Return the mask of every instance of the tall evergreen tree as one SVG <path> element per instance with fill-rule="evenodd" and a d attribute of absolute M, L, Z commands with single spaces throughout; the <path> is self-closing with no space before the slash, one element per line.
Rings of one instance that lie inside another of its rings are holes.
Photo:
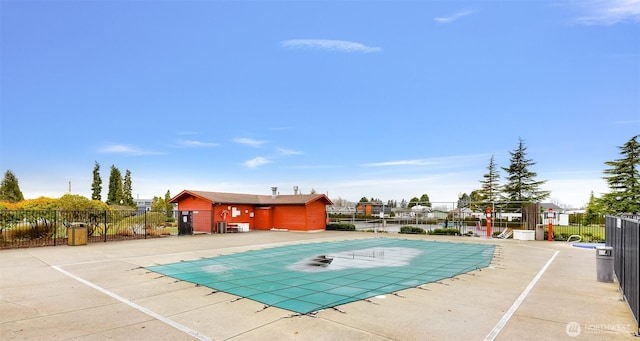
<path fill-rule="evenodd" d="M 128 169 L 125 171 L 125 175 L 123 183 L 123 201 L 124 205 L 132 207 L 135 207 L 135 202 L 132 195 L 132 184 L 131 173 Z"/>
<path fill-rule="evenodd" d="M 172 203 L 170 203 L 171 197 L 170 192 L 168 189 L 167 192 L 165 194 L 164 200 L 166 209 L 165 209 L 167 217 L 172 217 L 173 215 L 173 207 L 174 207 Z"/>
<path fill-rule="evenodd" d="M 123 184 L 121 172 L 119 170 L 115 165 L 112 165 L 109 180 L 109 189 L 106 203 L 109 205 L 115 205 L 120 204 L 121 199 L 124 204 L 123 188 Z"/>
<path fill-rule="evenodd" d="M 528 168 L 536 164 L 531 160 L 526 158 L 526 148 L 523 139 L 519 138 L 518 148 L 510 153 L 511 157 L 509 167 L 501 167 L 507 174 L 506 178 L 507 182 L 502 189 L 503 199 L 513 202 L 518 202 L 518 204 L 509 206 L 523 207 L 529 204 L 538 202 L 548 197 L 551 192 L 542 190 L 541 191 L 540 186 L 547 182 L 544 180 L 536 180 L 537 173 L 529 170 Z"/>
<path fill-rule="evenodd" d="M 101 177 L 100 176 L 100 164 L 96 161 L 95 160 L 95 165 L 93 171 L 93 180 L 91 188 L 92 188 L 92 192 L 91 199 L 101 201 L 102 181 Z"/>
<path fill-rule="evenodd" d="M 14 203 L 24 200 L 24 196 L 19 187 L 18 180 L 11 170 L 7 170 L 3 179 L 0 185 L 0 201 L 6 201 Z"/>
<path fill-rule="evenodd" d="M 496 164 L 494 155 L 492 155 L 489 161 L 489 164 L 487 168 L 488 172 L 483 175 L 483 179 L 479 182 L 483 185 L 478 193 L 484 206 L 488 205 L 498 200 L 500 196 L 500 191 L 499 180 L 500 178 L 499 171 Z"/>
<path fill-rule="evenodd" d="M 635 135 L 619 149 L 623 158 L 604 163 L 612 168 L 604 170 L 606 180 L 611 191 L 603 196 L 603 202 L 605 210 L 609 213 L 636 213 L 640 212 L 640 175 L 639 171 L 640 159 L 640 146 L 638 142 L 639 135 Z"/>

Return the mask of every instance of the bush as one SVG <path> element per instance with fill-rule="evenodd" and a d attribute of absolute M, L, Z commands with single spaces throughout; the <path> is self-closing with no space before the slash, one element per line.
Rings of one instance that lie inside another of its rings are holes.
<path fill-rule="evenodd" d="M 2 229 L 2 237 L 5 241 L 22 240 L 30 240 L 44 238 L 44 239 L 52 237 L 56 229 L 56 225 L 50 221 L 44 219 L 40 219 L 32 222 L 20 222 L 9 228 Z"/>
<path fill-rule="evenodd" d="M 437 229 L 430 230 L 429 233 L 431 235 L 459 235 L 461 234 L 459 229 L 445 228 L 439 229 L 441 228 L 437 228 Z"/>
<path fill-rule="evenodd" d="M 355 231 L 356 229 L 355 225 L 354 224 L 346 223 L 331 223 L 326 225 L 325 229 L 327 230 L 344 231 Z"/>
<path fill-rule="evenodd" d="M 399 233 L 402 234 L 426 234 L 426 231 L 423 229 L 419 227 L 409 226 L 402 226 L 400 229 Z"/>

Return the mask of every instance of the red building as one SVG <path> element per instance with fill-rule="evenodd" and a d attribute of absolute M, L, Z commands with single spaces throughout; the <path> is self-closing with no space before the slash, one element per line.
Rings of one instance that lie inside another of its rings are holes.
<path fill-rule="evenodd" d="M 189 224 L 194 232 L 205 232 L 210 233 L 217 232 L 221 222 L 230 229 L 242 231 L 280 229 L 303 231 L 314 231 L 325 230 L 326 224 L 326 205 L 332 205 L 331 200 L 325 194 L 263 195 L 228 193 L 184 190 L 169 201 L 177 205 L 179 224 Z"/>

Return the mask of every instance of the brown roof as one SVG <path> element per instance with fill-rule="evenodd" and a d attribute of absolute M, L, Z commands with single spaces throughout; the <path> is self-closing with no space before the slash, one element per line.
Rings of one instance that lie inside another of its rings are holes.
<path fill-rule="evenodd" d="M 323 194 L 309 194 L 287 195 L 278 195 L 274 198 L 270 195 L 243 194 L 237 193 L 213 192 L 202 191 L 184 190 L 169 201 L 173 203 L 179 202 L 184 196 L 189 195 L 210 201 L 213 203 L 232 204 L 272 205 L 274 204 L 287 205 L 305 205 L 316 200 L 322 200 L 329 205 L 333 204 L 330 199 Z"/>

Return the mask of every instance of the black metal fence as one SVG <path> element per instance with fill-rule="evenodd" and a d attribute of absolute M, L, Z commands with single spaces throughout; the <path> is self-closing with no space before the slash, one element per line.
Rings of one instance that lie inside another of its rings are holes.
<path fill-rule="evenodd" d="M 0 210 L 0 248 L 12 248 L 46 246 L 69 245 L 69 230 L 75 226 L 83 226 L 87 232 L 86 242 L 89 243 L 137 239 L 144 239 L 152 237 L 158 237 L 177 233 L 177 228 L 168 222 L 166 214 L 162 212 L 116 211 L 73 211 L 51 210 Z"/>
<path fill-rule="evenodd" d="M 639 325 L 640 311 L 640 246 L 640 216 L 607 216 L 606 221 L 606 232 L 607 236 L 606 245 L 613 248 L 614 266 L 614 272 L 624 297 L 633 315 L 637 325 Z M 638 331 L 640 334 L 640 327 Z"/>

